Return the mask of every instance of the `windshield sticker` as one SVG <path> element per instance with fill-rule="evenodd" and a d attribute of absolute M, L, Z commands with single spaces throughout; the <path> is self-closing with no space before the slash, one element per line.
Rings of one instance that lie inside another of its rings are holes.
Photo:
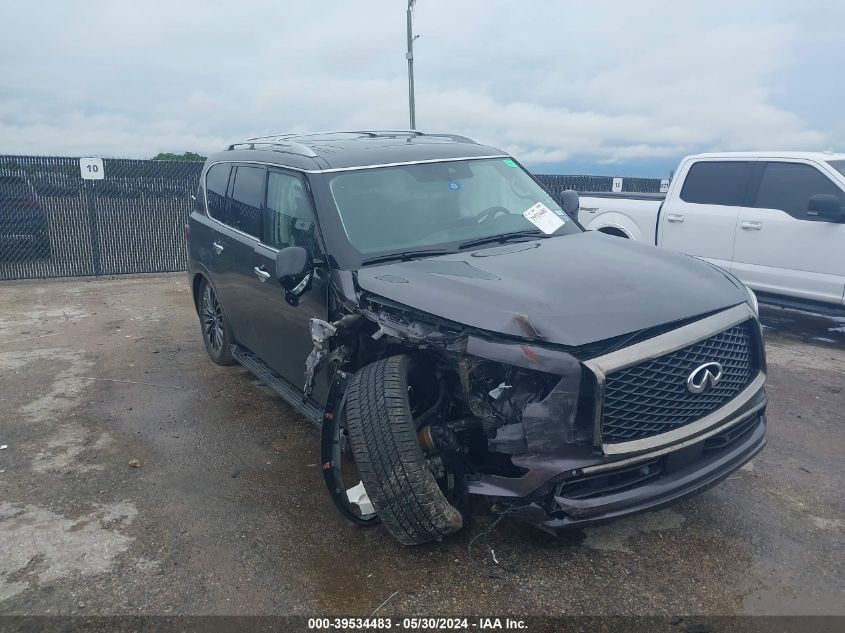
<path fill-rule="evenodd" d="M 565 221 L 557 215 L 549 208 L 540 201 L 522 213 L 524 217 L 538 228 L 545 234 L 550 235 L 556 231 L 565 224 Z"/>
<path fill-rule="evenodd" d="M 451 180 L 448 184 L 449 189 L 454 191 L 461 190 L 462 188 L 461 184 L 457 182 Z"/>
<path fill-rule="evenodd" d="M 502 162 L 508 167 L 513 168 L 517 168 L 518 166 L 514 160 L 510 159 L 504 159 Z"/>

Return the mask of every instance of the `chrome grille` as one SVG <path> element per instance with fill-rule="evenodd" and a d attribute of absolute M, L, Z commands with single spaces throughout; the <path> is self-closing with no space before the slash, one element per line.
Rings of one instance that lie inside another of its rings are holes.
<path fill-rule="evenodd" d="M 667 432 L 695 421 L 717 409 L 740 393 L 754 378 L 754 360 L 749 322 L 745 322 L 697 343 L 654 359 L 608 374 L 605 381 L 602 423 L 602 441 L 612 443 L 640 439 Z M 713 390 L 700 394 L 691 394 L 686 387 L 687 379 L 692 371 L 703 364 L 715 361 L 723 366 L 722 378 Z"/>

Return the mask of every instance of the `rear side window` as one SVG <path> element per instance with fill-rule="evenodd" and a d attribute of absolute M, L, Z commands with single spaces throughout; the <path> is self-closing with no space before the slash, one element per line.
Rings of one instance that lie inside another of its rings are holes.
<path fill-rule="evenodd" d="M 800 163 L 770 162 L 765 165 L 757 195 L 753 206 L 757 208 L 779 209 L 799 219 L 824 221 L 824 219 L 807 215 L 809 198 L 816 194 L 832 194 L 838 196 L 845 203 L 845 194 L 826 176 L 817 169 L 809 165 Z"/>
<path fill-rule="evenodd" d="M 222 221 L 225 215 L 226 195 L 231 167 L 227 164 L 216 164 L 209 169 L 206 175 L 206 195 L 209 215 L 215 219 Z"/>
<path fill-rule="evenodd" d="M 830 165 L 844 176 L 845 176 L 845 160 L 836 160 L 834 161 L 828 161 L 829 166 Z"/>
<path fill-rule="evenodd" d="M 266 220 L 264 242 L 280 250 L 289 246 L 301 246 L 314 256 L 314 215 L 309 196 L 302 178 L 289 174 L 272 171 L 268 174 L 266 201 Z"/>
<path fill-rule="evenodd" d="M 261 167 L 238 166 L 235 171 L 231 197 L 227 212 L 227 224 L 257 238 L 261 237 L 261 207 L 264 191 L 265 168 Z"/>
<path fill-rule="evenodd" d="M 691 203 L 730 206 L 742 206 L 750 172 L 750 163 L 738 161 L 712 162 L 696 162 L 690 169 L 685 179 L 680 196 L 683 201 Z"/>

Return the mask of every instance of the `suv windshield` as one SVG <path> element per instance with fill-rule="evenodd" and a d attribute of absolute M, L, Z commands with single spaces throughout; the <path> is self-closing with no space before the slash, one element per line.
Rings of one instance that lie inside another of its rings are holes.
<path fill-rule="evenodd" d="M 845 160 L 837 160 L 833 161 L 827 161 L 832 167 L 845 176 Z"/>
<path fill-rule="evenodd" d="M 552 212 L 548 216 L 552 226 L 564 222 L 554 231 L 555 235 L 575 233 L 581 230 L 537 183 L 512 160 L 508 158 L 434 162 L 342 172 L 332 177 L 330 187 L 346 233 L 353 246 L 363 254 L 411 251 L 526 231 L 543 234 L 537 226 L 522 214 L 540 202 Z"/>

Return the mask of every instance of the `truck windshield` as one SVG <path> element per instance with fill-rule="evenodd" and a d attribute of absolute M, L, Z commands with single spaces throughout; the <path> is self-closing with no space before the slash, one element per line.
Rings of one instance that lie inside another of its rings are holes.
<path fill-rule="evenodd" d="M 845 176 L 845 160 L 837 160 L 833 161 L 827 161 L 832 167 Z"/>
<path fill-rule="evenodd" d="M 537 183 L 512 160 L 505 158 L 422 163 L 390 167 L 364 169 L 340 173 L 332 177 L 330 187 L 346 233 L 353 246 L 362 254 L 403 252 L 447 246 L 487 237 L 502 236 L 522 231 L 535 231 L 539 234 L 565 235 L 581 230 Z M 533 207 L 533 223 L 522 215 Z"/>

